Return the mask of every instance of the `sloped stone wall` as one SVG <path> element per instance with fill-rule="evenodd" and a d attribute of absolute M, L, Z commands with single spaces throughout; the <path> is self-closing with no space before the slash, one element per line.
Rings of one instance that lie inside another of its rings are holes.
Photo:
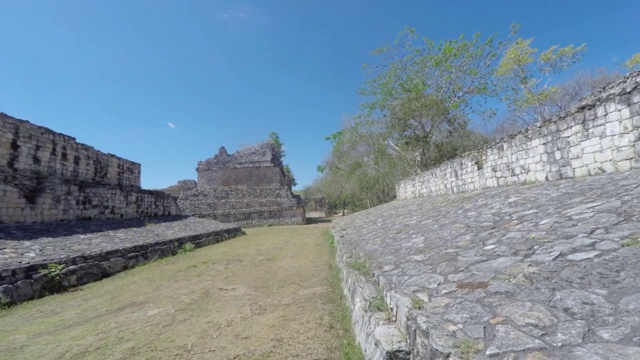
<path fill-rule="evenodd" d="M 0 223 L 24 223 L 84 219 L 112 219 L 168 215 L 178 215 L 180 211 L 175 198 L 162 192 L 140 189 L 140 164 L 109 154 L 104 153 L 84 144 L 77 143 L 74 138 L 28 122 L 0 113 Z"/>
<path fill-rule="evenodd" d="M 397 199 L 403 199 L 471 191 L 488 187 L 549 181 L 615 172 L 623 172 L 640 166 L 640 72 L 633 72 L 588 97 L 566 114 L 529 127 L 518 134 L 459 157 L 421 174 L 399 182 L 396 187 Z"/>
<path fill-rule="evenodd" d="M 186 214 L 215 220 L 227 223 L 234 223 L 246 226 L 273 225 L 287 225 L 304 224 L 306 220 L 304 209 L 286 186 L 244 187 L 246 186 L 224 187 L 208 187 L 204 186 L 184 193 L 179 197 L 178 203 L 183 213 Z"/>

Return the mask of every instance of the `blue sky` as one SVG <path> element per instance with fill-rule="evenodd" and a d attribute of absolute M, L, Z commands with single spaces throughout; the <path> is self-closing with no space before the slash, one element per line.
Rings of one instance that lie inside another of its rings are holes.
<path fill-rule="evenodd" d="M 587 43 L 588 50 L 579 68 L 587 69 L 599 66 L 619 68 L 623 60 L 640 50 L 640 1 L 514 0 L 369 1 L 359 0 L 170 1 L 152 0 L 62 0 L 52 1 L 0 0 L 0 111 L 75 137 L 79 141 L 142 164 L 142 185 L 146 188 L 164 188 L 181 179 L 196 179 L 196 162 L 214 156 L 222 144 L 230 151 L 265 140 L 272 130 L 279 133 L 288 154 L 285 161 L 291 165 L 301 187 L 310 183 L 316 175 L 316 168 L 331 150 L 324 137 L 340 129 L 344 118 L 357 113 L 362 99 L 357 94 L 364 77 L 361 65 L 375 61 L 369 53 L 384 43 L 391 42 L 406 25 L 415 27 L 421 35 L 440 40 L 478 32 L 506 36 L 511 23 L 522 23 L 520 36 L 535 37 L 534 47 Z"/>

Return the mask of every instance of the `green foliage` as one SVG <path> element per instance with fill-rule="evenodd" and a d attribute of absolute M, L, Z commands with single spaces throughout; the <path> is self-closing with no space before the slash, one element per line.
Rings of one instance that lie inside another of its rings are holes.
<path fill-rule="evenodd" d="M 64 287 L 62 283 L 62 272 L 66 265 L 53 263 L 47 265 L 47 267 L 39 270 L 39 273 L 46 277 L 49 281 L 45 283 L 43 290 L 48 293 L 54 293 L 62 291 Z"/>
<path fill-rule="evenodd" d="M 335 248 L 335 238 L 333 234 L 328 229 L 327 234 L 327 240 L 329 245 L 333 248 Z"/>
<path fill-rule="evenodd" d="M 348 262 L 348 267 L 353 270 L 355 271 L 359 274 L 366 277 L 371 275 L 371 273 L 369 265 L 367 261 L 363 259 L 356 259 Z"/>
<path fill-rule="evenodd" d="M 368 307 L 367 307 L 369 311 L 378 312 L 388 312 L 389 310 L 388 306 L 382 294 L 379 294 L 374 297 L 369 299 L 368 303 Z"/>
<path fill-rule="evenodd" d="M 556 76 L 580 61 L 586 49 L 585 43 L 579 46 L 568 45 L 564 47 L 554 46 L 542 51 L 531 46 L 533 38 L 527 39 L 517 38 L 505 51 L 496 70 L 496 74 L 502 85 L 502 98 L 513 114 L 526 124 L 546 119 L 553 114 L 552 107 L 548 106 L 559 96 L 559 88 L 551 83 Z"/>
<path fill-rule="evenodd" d="M 0 310 L 5 309 L 6 309 L 12 306 L 12 302 L 1 294 L 0 295 Z"/>
<path fill-rule="evenodd" d="M 47 268 L 41 269 L 40 268 L 39 273 L 49 278 L 57 281 L 61 281 L 62 277 L 62 270 L 66 267 L 64 266 L 65 265 L 52 263 L 53 264 L 48 264 Z"/>
<path fill-rule="evenodd" d="M 463 338 L 456 341 L 453 345 L 456 350 L 456 354 L 461 358 L 459 359 L 468 360 L 472 360 L 473 356 L 484 349 L 484 344 L 479 341 L 474 341 L 467 338 Z"/>
<path fill-rule="evenodd" d="M 468 39 L 462 34 L 459 38 L 438 42 L 418 36 L 414 29 L 408 28 L 400 33 L 393 45 L 387 45 L 374 51 L 374 55 L 382 58 L 383 64 L 379 66 L 366 66 L 370 78 L 360 92 L 371 100 L 362 106 L 369 115 L 376 114 L 383 121 L 386 132 L 385 142 L 398 155 L 397 159 L 405 162 L 414 173 L 428 169 L 469 149 L 467 141 L 451 141 L 474 133 L 468 129 L 470 115 L 482 112 L 487 98 L 495 94 L 497 88 L 493 76 L 493 70 L 501 50 L 506 46 L 505 42 L 496 40 L 495 35 L 482 40 L 480 33 Z"/>
<path fill-rule="evenodd" d="M 625 67 L 629 70 L 640 69 L 640 52 L 634 54 L 626 61 L 625 62 Z"/>
<path fill-rule="evenodd" d="M 178 250 L 178 254 L 183 255 L 194 250 L 195 249 L 195 245 L 194 244 L 190 242 L 187 242 L 182 245 L 182 247 Z"/>
<path fill-rule="evenodd" d="M 334 304 L 333 309 L 332 316 L 341 336 L 338 340 L 343 360 L 363 360 L 364 357 L 360 348 L 355 340 L 351 320 L 351 312 L 349 308 L 343 291 L 340 270 L 335 262 L 336 256 L 336 251 L 334 237 L 330 230 L 326 230 L 326 237 L 330 247 L 329 255 L 330 261 L 330 275 L 329 280 L 331 291 L 332 300 Z"/>
<path fill-rule="evenodd" d="M 425 302 L 424 300 L 419 297 L 416 296 L 412 296 L 411 299 L 411 303 L 412 309 L 418 310 L 422 310 L 424 308 Z"/>
<path fill-rule="evenodd" d="M 278 132 L 270 132 L 268 141 L 274 145 L 276 150 L 276 154 L 281 162 L 285 156 L 286 158 L 286 153 L 284 150 L 284 145 L 281 141 Z M 287 164 L 283 164 L 283 169 L 285 177 L 290 187 L 296 186 L 297 182 L 293 173 L 289 165 Z"/>
<path fill-rule="evenodd" d="M 629 247 L 633 246 L 640 247 L 640 238 L 635 238 L 633 239 L 629 239 L 625 241 L 620 245 L 623 247 Z"/>

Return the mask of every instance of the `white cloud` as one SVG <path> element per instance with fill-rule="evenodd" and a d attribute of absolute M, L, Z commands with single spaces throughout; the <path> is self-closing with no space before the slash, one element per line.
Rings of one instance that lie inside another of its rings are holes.
<path fill-rule="evenodd" d="M 246 17 L 247 15 L 245 11 L 239 10 L 236 10 L 232 11 L 227 11 L 222 13 L 215 17 L 218 19 L 241 19 Z"/>
<path fill-rule="evenodd" d="M 175 124 L 171 122 L 167 122 L 167 126 L 168 124 L 169 128 L 174 129 L 177 127 Z"/>

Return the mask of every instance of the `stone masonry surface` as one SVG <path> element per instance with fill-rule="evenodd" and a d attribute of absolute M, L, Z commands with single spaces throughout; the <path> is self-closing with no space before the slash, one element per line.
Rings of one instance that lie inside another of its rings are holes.
<path fill-rule="evenodd" d="M 175 198 L 161 192 L 140 189 L 140 164 L 98 151 L 89 146 L 76 142 L 74 138 L 28 122 L 0 113 L 0 223 L 34 223 L 81 219 L 126 218 L 171 215 L 180 214 Z"/>
<path fill-rule="evenodd" d="M 338 250 L 338 263 L 342 270 L 344 290 L 349 300 L 357 337 L 369 359 L 490 359 L 625 360 L 640 359 L 640 196 L 640 169 L 626 172 L 529 185 L 492 188 L 466 193 L 396 201 L 334 221 L 332 228 Z M 369 304 L 381 293 L 390 314 L 373 311 Z"/>
<path fill-rule="evenodd" d="M 301 199 L 293 195 L 277 151 L 273 144 L 267 142 L 242 149 L 230 155 L 223 146 L 214 157 L 197 163 L 198 180 L 196 189 L 186 189 L 177 185 L 173 188 L 182 188 L 178 201 L 181 211 L 185 214 L 226 222 L 236 223 L 245 226 L 276 225 L 289 225 L 302 224 L 306 222 L 305 212 Z"/>
<path fill-rule="evenodd" d="M 635 71 L 584 99 L 568 113 L 531 126 L 518 134 L 464 155 L 419 175 L 399 182 L 396 188 L 397 197 L 401 199 L 462 192 L 517 183 L 529 183 L 587 176 L 615 172 L 621 172 L 640 167 L 640 72 Z"/>
<path fill-rule="evenodd" d="M 141 219 L 80 221 L 54 224 L 8 225 L 0 225 L 0 303 L 16 303 L 45 295 L 53 280 L 40 273 L 40 269 L 46 269 L 49 264 L 63 265 L 61 284 L 66 288 L 81 285 L 92 282 L 158 258 L 174 255 L 185 243 L 190 242 L 198 247 L 216 243 L 243 234 L 238 226 L 205 219 L 181 217 L 161 217 L 150 220 Z"/>

